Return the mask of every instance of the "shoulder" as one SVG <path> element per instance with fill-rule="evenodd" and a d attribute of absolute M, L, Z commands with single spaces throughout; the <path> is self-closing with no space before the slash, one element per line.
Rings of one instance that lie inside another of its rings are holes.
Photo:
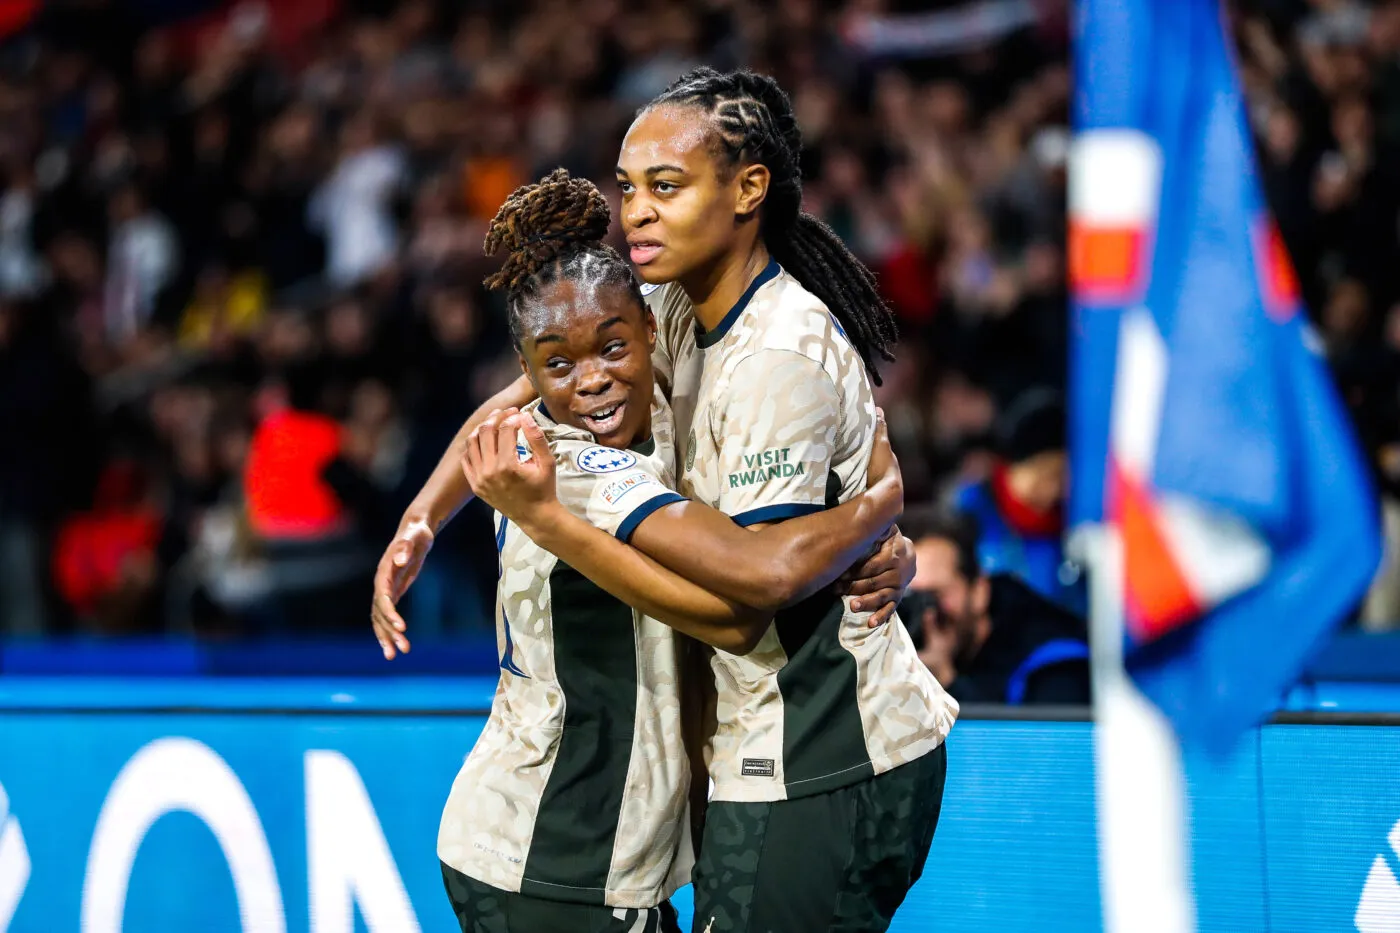
<path fill-rule="evenodd" d="M 692 305 L 688 298 L 677 283 L 648 284 L 644 283 L 639 286 L 644 302 L 657 318 L 659 326 L 669 324 L 681 319 L 693 318 Z"/>
<path fill-rule="evenodd" d="M 819 369 L 845 394 L 856 386 L 846 378 L 853 374 L 863 377 L 863 363 L 825 304 L 786 272 L 782 272 L 754 295 L 747 314 L 737 323 L 725 350 L 723 367 L 731 375 L 741 367 L 750 371 L 755 364 L 753 356 L 768 361 L 797 356 L 810 362 L 809 370 L 815 375 Z M 790 359 L 785 369 L 792 370 L 796 364 Z"/>

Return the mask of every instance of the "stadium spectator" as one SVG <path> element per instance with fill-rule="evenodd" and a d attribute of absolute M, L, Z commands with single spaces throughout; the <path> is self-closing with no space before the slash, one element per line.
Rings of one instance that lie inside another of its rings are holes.
<path fill-rule="evenodd" d="M 966 516 L 927 510 L 906 513 L 901 528 L 914 540 L 919 569 L 899 613 L 913 634 L 924 662 L 959 703 L 1058 704 L 1088 704 L 1090 697 L 1087 633 L 1084 621 L 1043 598 L 1012 574 L 987 574 L 978 563 L 976 522 Z"/>
<path fill-rule="evenodd" d="M 1013 573 L 1036 592 L 1078 615 L 1087 611 L 1087 590 L 1081 569 L 1066 556 L 1064 544 L 1064 504 L 1067 493 L 1067 459 L 1065 437 L 1065 413 L 1057 392 L 1038 388 L 1022 395 L 1003 415 L 997 426 L 997 459 L 987 480 L 961 487 L 953 498 L 956 508 L 977 520 L 981 533 L 977 556 L 984 573 Z"/>
<path fill-rule="evenodd" d="M 1245 90 L 1259 149 L 1265 189 L 1343 395 L 1374 463 L 1386 515 L 1387 558 L 1360 618 L 1366 627 L 1388 628 L 1400 618 L 1400 514 L 1396 438 L 1400 436 L 1400 358 L 1392 332 L 1400 285 L 1394 258 L 1400 242 L 1400 76 L 1400 3 L 1388 0 L 1368 4 L 1347 0 L 1324 3 L 1241 0 L 1234 4 L 1234 23 Z"/>
<path fill-rule="evenodd" d="M 307 365 L 321 417 L 333 422 L 343 454 L 329 474 L 349 535 L 363 536 L 420 485 L 462 417 L 517 373 L 498 301 L 478 285 L 492 269 L 479 250 L 487 221 L 513 188 L 562 164 L 615 197 L 612 167 L 633 107 L 696 61 L 770 71 L 791 91 L 804 134 L 804 206 L 826 219 L 875 272 L 903 327 L 900 358 L 881 393 L 913 502 L 986 475 L 988 426 L 998 410 L 1030 386 L 1063 386 L 1065 309 L 1061 261 L 1068 81 L 1062 4 L 948 3 L 916 15 L 856 2 L 656 2 L 645 10 L 533 0 L 485 9 L 430 1 L 281 4 L 136 3 L 55 6 L 0 43 L 0 305 L 33 308 L 14 338 L 39 355 L 20 358 L 0 335 L 0 386 L 24 391 L 0 399 L 0 544 L 0 583 L 7 627 L 64 632 L 76 623 L 70 604 L 51 591 L 53 537 L 63 520 L 90 510 L 99 469 L 120 451 L 143 467 L 165 530 L 157 553 L 166 617 L 152 607 L 151 627 L 221 631 L 275 624 L 264 600 L 275 585 L 243 487 L 244 452 L 261 419 L 262 388 L 293 366 Z M 425 631 L 490 624 L 480 587 L 496 574 L 485 509 L 475 506 L 444 532 L 406 610 Z M 360 632 L 360 605 L 342 627 Z"/>

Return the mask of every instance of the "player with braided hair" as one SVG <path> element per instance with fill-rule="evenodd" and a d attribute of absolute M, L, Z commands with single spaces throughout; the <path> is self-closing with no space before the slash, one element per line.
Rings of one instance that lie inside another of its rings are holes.
<path fill-rule="evenodd" d="M 506 253 L 503 266 L 486 284 L 506 291 L 510 328 L 523 371 L 540 398 L 522 410 L 493 415 L 469 438 L 463 467 L 486 501 L 506 505 L 494 520 L 501 567 L 497 617 L 502 675 L 488 723 L 453 785 L 440 825 L 438 849 L 446 888 L 464 933 L 557 930 L 675 931 L 677 920 L 666 899 L 686 878 L 694 857 L 686 838 L 690 760 L 699 756 L 681 731 L 686 659 L 698 640 L 725 651 L 746 654 L 767 627 L 778 603 L 824 588 L 886 533 L 903 504 L 899 471 L 882 438 L 873 488 L 832 511 L 750 535 L 723 514 L 675 494 L 675 449 L 670 409 L 654 384 L 651 355 L 657 326 L 624 259 L 601 241 L 609 226 L 609 205 L 595 186 L 561 171 L 515 191 L 492 222 L 485 244 L 487 254 Z M 687 579 L 652 562 L 626 542 L 665 517 L 666 524 L 708 558 L 709 570 Z M 705 589 L 707 579 L 719 579 L 718 592 L 759 593 L 752 606 Z M 537 501 L 530 524 L 512 521 L 522 495 Z M 554 555 L 599 536 L 568 563 Z"/>
<path fill-rule="evenodd" d="M 896 330 L 869 272 L 822 222 L 801 211 L 801 135 L 788 97 L 774 80 L 764 75 L 699 68 L 683 76 L 639 113 L 622 144 L 617 169 L 630 254 L 658 317 L 658 361 L 679 425 L 686 426 L 681 492 L 719 509 L 750 529 L 835 506 L 864 486 L 876 424 L 872 385 L 879 360 L 890 358 Z M 755 651 L 742 658 L 714 650 L 717 728 L 710 745 L 709 769 L 714 782 L 695 879 L 696 929 L 717 933 L 884 930 L 924 866 L 937 823 L 946 773 L 946 739 L 958 707 L 921 663 L 903 625 L 862 626 L 860 606 L 829 593 L 781 611 Z M 804 470 L 765 471 L 770 460 L 801 464 Z M 684 564 L 660 554 L 661 563 L 684 574 Z"/>

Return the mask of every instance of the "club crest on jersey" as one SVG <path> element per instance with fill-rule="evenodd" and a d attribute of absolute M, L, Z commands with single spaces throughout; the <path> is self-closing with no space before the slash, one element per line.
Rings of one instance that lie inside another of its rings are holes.
<path fill-rule="evenodd" d="M 623 470 L 636 465 L 637 458 L 629 452 L 601 446 L 592 446 L 581 451 L 576 458 L 577 465 L 583 471 L 596 474 L 604 474 Z"/>
<path fill-rule="evenodd" d="M 696 436 L 693 428 L 689 434 L 687 445 L 685 471 L 689 472 L 693 471 L 696 453 L 695 455 Z"/>

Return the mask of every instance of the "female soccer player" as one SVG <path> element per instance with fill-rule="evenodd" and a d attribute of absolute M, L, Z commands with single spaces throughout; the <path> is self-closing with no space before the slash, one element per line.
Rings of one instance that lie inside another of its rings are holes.
<path fill-rule="evenodd" d="M 515 428 L 486 431 L 472 451 L 477 458 L 530 458 L 533 468 L 547 470 L 561 515 L 603 535 L 603 545 L 567 565 L 498 515 L 498 637 L 503 671 L 486 728 L 455 781 L 441 821 L 438 849 L 447 890 L 466 933 L 553 930 L 675 930 L 667 896 L 686 879 L 692 858 L 684 820 L 690 769 L 681 730 L 683 686 L 677 629 L 729 652 L 746 653 L 773 615 L 713 595 L 623 545 L 646 517 L 684 503 L 674 488 L 674 448 L 669 408 L 654 386 L 651 357 L 656 324 L 623 258 L 601 242 L 609 223 L 607 202 L 593 185 L 558 172 L 513 194 L 491 226 L 486 249 L 510 251 L 504 268 L 487 283 L 507 291 L 510 328 L 522 365 L 541 398 L 520 414 L 529 447 L 519 447 Z M 801 593 L 827 585 L 890 527 L 903 502 L 898 472 L 886 447 L 877 485 L 838 509 L 753 536 L 704 506 L 689 507 L 687 525 L 695 543 L 749 569 L 780 564 Z M 602 589 L 588 578 L 608 578 Z"/>
<path fill-rule="evenodd" d="M 863 489 L 877 423 L 871 386 L 876 358 L 889 358 L 895 328 L 869 273 L 824 223 L 800 211 L 800 136 L 789 100 L 773 79 L 744 72 L 721 74 L 704 67 L 686 75 L 640 113 L 623 142 L 617 173 L 631 258 L 645 282 L 660 286 L 647 297 L 659 320 L 658 366 L 669 385 L 684 464 L 681 492 L 752 529 L 832 507 Z M 958 709 L 921 663 L 902 625 L 867 626 L 840 596 L 821 592 L 778 613 L 753 652 L 714 651 L 718 725 L 707 758 L 713 785 L 695 877 L 695 929 L 715 933 L 883 930 L 923 868 L 937 821 L 946 770 L 944 742 Z M 478 495 L 515 521 L 539 544 L 570 563 L 600 545 L 601 532 L 558 520 L 539 470 L 502 457 L 474 462 L 468 444 L 468 479 Z M 721 556 L 687 532 L 689 502 L 660 509 L 635 526 L 630 544 L 657 562 L 719 595 L 732 597 Z"/>

